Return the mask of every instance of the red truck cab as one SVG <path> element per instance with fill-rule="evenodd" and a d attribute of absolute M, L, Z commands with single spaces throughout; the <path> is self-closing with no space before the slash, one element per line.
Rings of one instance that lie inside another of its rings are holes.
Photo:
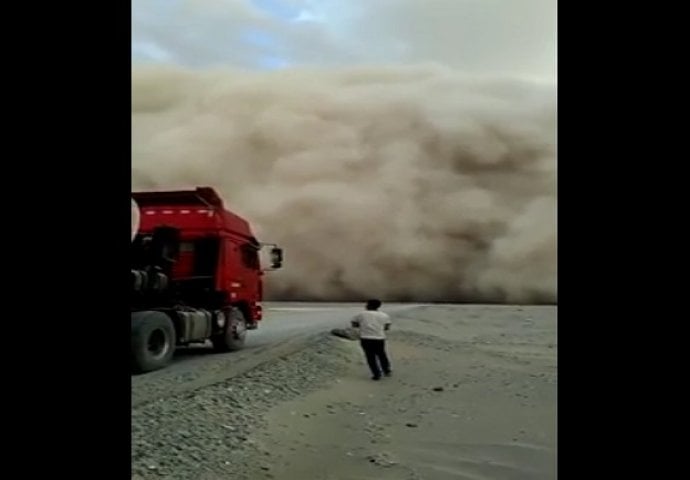
<path fill-rule="evenodd" d="M 194 190 L 136 192 L 131 195 L 139 210 L 138 230 L 133 240 L 132 272 L 135 285 L 145 285 L 135 290 L 132 306 L 133 316 L 141 317 L 141 312 L 157 311 L 169 316 L 175 329 L 177 345 L 212 339 L 216 345 L 230 319 L 243 324 L 232 328 L 255 329 L 262 317 L 263 275 L 259 252 L 266 244 L 259 243 L 245 219 L 225 208 L 223 200 L 212 188 L 201 187 Z M 270 269 L 280 268 L 282 261 L 282 249 L 270 244 L 272 260 Z"/>

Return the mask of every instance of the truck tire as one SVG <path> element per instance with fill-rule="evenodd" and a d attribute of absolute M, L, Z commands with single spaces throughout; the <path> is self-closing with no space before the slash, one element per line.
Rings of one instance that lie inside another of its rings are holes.
<path fill-rule="evenodd" d="M 176 340 L 174 326 L 171 319 L 165 314 L 157 311 L 144 311 L 131 313 L 131 350 L 132 370 L 138 373 L 148 372 L 166 367 L 171 361 L 175 350 Z"/>
<path fill-rule="evenodd" d="M 228 352 L 240 350 L 244 347 L 247 331 L 246 324 L 246 320 L 241 310 L 235 307 L 231 307 L 230 309 L 225 311 L 227 318 L 226 324 L 222 333 L 211 338 L 215 350 L 219 352 Z"/>

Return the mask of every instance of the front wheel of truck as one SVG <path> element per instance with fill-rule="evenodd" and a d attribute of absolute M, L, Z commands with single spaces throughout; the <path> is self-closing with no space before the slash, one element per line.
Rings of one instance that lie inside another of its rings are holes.
<path fill-rule="evenodd" d="M 220 334 L 216 335 L 211 338 L 213 344 L 216 351 L 221 352 L 227 352 L 239 350 L 244 347 L 247 333 L 247 327 L 246 320 L 241 310 L 235 307 L 229 309 L 224 311 L 226 318 L 224 329 Z"/>

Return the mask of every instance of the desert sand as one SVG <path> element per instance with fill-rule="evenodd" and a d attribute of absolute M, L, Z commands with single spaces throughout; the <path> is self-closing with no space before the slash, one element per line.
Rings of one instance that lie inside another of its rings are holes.
<path fill-rule="evenodd" d="M 271 457 L 257 463 L 249 478 L 300 480 L 426 479 L 556 479 L 557 326 L 555 306 L 521 307 L 497 306 L 429 306 L 415 309 L 396 317 L 387 344 L 394 371 L 393 376 L 377 382 L 372 381 L 357 342 L 340 339 L 334 348 L 347 352 L 342 357 L 348 368 L 322 388 L 291 400 L 277 403 L 264 417 L 264 426 L 251 437 Z"/>

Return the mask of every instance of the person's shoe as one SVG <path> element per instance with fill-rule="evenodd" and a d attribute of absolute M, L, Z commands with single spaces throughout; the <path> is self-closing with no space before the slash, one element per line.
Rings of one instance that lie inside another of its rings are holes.
<path fill-rule="evenodd" d="M 372 380 L 377 381 L 379 381 L 381 378 L 381 376 L 374 376 L 373 375 Z"/>
<path fill-rule="evenodd" d="M 392 371 L 387 371 L 389 372 L 384 372 L 384 374 L 387 378 L 388 377 L 392 376 Z"/>

